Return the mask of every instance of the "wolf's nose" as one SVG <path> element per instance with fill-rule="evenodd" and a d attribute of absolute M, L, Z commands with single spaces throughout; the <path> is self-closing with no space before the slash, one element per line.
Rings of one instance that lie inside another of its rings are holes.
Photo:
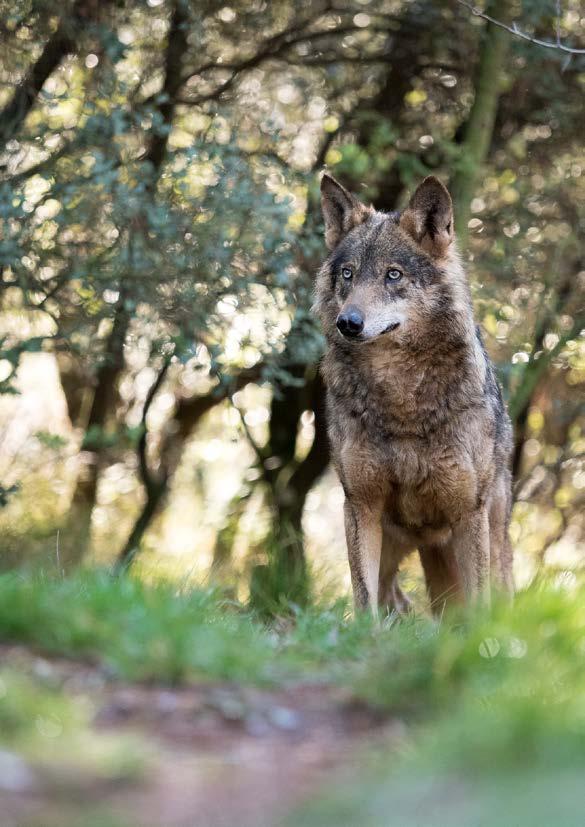
<path fill-rule="evenodd" d="M 354 308 L 348 308 L 348 310 L 338 316 L 336 323 L 338 329 L 345 337 L 353 337 L 357 336 L 363 331 L 364 325 L 364 320 L 360 312 Z"/>

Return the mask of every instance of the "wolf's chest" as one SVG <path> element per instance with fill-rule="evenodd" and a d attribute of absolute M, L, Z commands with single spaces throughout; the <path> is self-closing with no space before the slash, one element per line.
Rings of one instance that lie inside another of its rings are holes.
<path fill-rule="evenodd" d="M 348 495 L 367 502 L 383 501 L 385 511 L 398 525 L 416 528 L 424 526 L 441 526 L 448 517 L 450 522 L 475 505 L 480 482 L 471 455 L 447 435 L 439 433 L 432 438 L 408 437 L 395 438 L 375 443 L 368 439 L 367 433 L 362 432 L 359 439 L 348 439 L 341 444 L 337 453 L 338 469 Z"/>

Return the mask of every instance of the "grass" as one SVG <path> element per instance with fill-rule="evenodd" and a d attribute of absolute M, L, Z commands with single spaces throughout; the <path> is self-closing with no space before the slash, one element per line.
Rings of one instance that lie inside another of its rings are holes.
<path fill-rule="evenodd" d="M 134 680 L 176 683 L 187 680 L 220 679 L 262 684 L 276 683 L 293 678 L 305 669 L 320 668 L 327 661 L 331 666 L 341 657 L 356 657 L 371 633 L 371 620 L 363 617 L 358 623 L 350 622 L 347 604 L 342 602 L 327 608 L 298 613 L 296 620 L 289 617 L 269 626 L 237 603 L 225 600 L 214 590 L 181 590 L 174 584 L 146 585 L 133 577 L 114 579 L 106 572 L 89 570 L 64 579 L 46 576 L 15 573 L 0 575 L 0 641 L 26 643 L 43 652 L 87 660 L 102 665 L 112 676 Z"/>
<path fill-rule="evenodd" d="M 353 685 L 359 696 L 400 716 L 410 724 L 410 736 L 389 755 L 384 750 L 369 758 L 362 773 L 353 775 L 295 817 L 294 824 L 309 827 L 341 827 L 358 823 L 364 827 L 419 825 L 426 827 L 576 827 L 583 824 L 582 768 L 585 763 L 585 594 L 582 588 L 572 592 L 537 586 L 518 596 L 514 607 L 498 605 L 490 615 L 475 614 L 458 624 L 448 620 L 438 630 L 415 622 L 396 629 L 388 645 L 365 653 Z"/>
<path fill-rule="evenodd" d="M 491 612 L 447 616 L 439 625 L 421 616 L 398 623 L 388 619 L 376 630 L 367 616 L 352 619 L 344 602 L 310 608 L 268 623 L 210 590 L 182 591 L 168 584 L 148 586 L 133 578 L 113 580 L 103 572 L 87 571 L 66 579 L 20 574 L 0 575 L 0 641 L 25 643 L 38 650 L 99 663 L 114 677 L 170 683 L 192 680 L 225 680 L 264 685 L 309 680 L 335 682 L 346 686 L 355 696 L 405 723 L 407 735 L 398 742 L 389 740 L 387 748 L 355 757 L 360 769 L 294 817 L 293 825 L 350 825 L 402 827 L 440 825 L 484 827 L 570 827 L 583 824 L 581 768 L 585 763 L 585 587 L 568 590 L 538 585 L 519 595 L 513 607 L 497 604 Z M 0 698 L 0 732 L 16 731 L 35 715 L 51 720 L 51 705 L 63 702 L 57 697 L 37 697 L 25 685 L 12 707 Z"/>
<path fill-rule="evenodd" d="M 220 611 L 212 592 L 198 591 L 180 594 L 170 585 L 147 586 L 132 578 L 113 579 L 105 572 L 87 571 L 73 577 L 60 580 L 38 576 L 28 578 L 18 573 L 0 577 L 0 639 L 26 642 L 45 652 L 86 659 L 100 663 L 114 676 L 130 679 L 174 682 L 197 676 L 246 680 L 253 675 L 261 678 L 266 656 L 266 642 L 250 620 L 234 611 Z"/>

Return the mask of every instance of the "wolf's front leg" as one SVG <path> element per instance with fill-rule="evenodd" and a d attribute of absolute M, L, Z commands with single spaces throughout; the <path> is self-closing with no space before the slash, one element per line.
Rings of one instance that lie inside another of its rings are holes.
<path fill-rule="evenodd" d="M 452 549 L 458 572 L 460 585 L 467 603 L 478 603 L 489 606 L 490 598 L 490 544 L 488 512 L 486 508 L 482 508 L 462 518 L 453 529 Z"/>
<path fill-rule="evenodd" d="M 365 609 L 369 607 L 376 618 L 378 611 L 378 591 L 382 537 L 382 503 L 367 503 L 346 499 L 344 507 L 346 537 L 353 592 L 356 609 Z"/>

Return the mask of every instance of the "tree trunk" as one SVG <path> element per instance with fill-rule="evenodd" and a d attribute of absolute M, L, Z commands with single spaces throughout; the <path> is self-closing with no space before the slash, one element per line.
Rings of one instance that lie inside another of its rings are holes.
<path fill-rule="evenodd" d="M 282 492 L 277 495 L 276 509 L 276 520 L 277 532 L 289 533 L 290 528 L 297 538 L 302 538 L 302 517 L 306 498 L 312 487 L 327 468 L 330 458 L 330 453 L 327 432 L 325 401 L 325 387 L 320 374 L 317 370 L 306 387 L 310 395 L 308 407 L 315 413 L 315 433 L 312 445 L 307 455 L 296 467 Z"/>
<path fill-rule="evenodd" d="M 233 549 L 240 523 L 249 501 L 249 490 L 239 491 L 229 504 L 225 521 L 218 533 L 215 541 L 210 573 L 212 581 L 221 582 L 226 580 L 231 566 Z"/>
<path fill-rule="evenodd" d="M 371 152 L 379 152 L 379 149 L 372 149 L 371 144 L 373 136 L 372 130 L 382 118 L 395 128 L 400 128 L 405 109 L 405 97 L 411 88 L 414 74 L 412 68 L 416 66 L 419 55 L 423 53 L 428 39 L 428 29 L 422 30 L 406 15 L 398 31 L 392 33 L 390 47 L 392 58 L 382 86 L 370 105 L 369 110 L 375 116 L 362 122 L 357 135 L 357 143 Z M 379 182 L 378 189 L 374 202 L 376 209 L 389 212 L 397 209 L 399 199 L 405 187 L 400 166 L 395 161 Z M 357 189 L 361 181 L 345 182 L 351 188 Z"/>
<path fill-rule="evenodd" d="M 544 352 L 538 361 L 534 361 L 534 354 L 543 351 L 545 337 L 553 325 L 557 315 L 569 301 L 574 285 L 573 268 L 569 267 L 537 321 L 533 337 L 531 358 L 525 368 L 521 383 L 510 402 L 509 408 L 514 427 L 514 448 L 512 464 L 513 479 L 517 481 L 521 472 L 524 449 L 528 434 L 528 416 L 542 379 L 545 375 L 549 360 Z M 583 262 L 579 257 L 574 264 L 574 272 L 579 272 Z"/>
<path fill-rule="evenodd" d="M 165 479 L 149 487 L 146 500 L 126 542 L 116 561 L 115 567 L 116 573 L 123 573 L 131 566 L 140 549 L 143 538 L 168 491 L 168 481 Z"/>
<path fill-rule="evenodd" d="M 104 445 L 101 436 L 115 396 L 115 387 L 124 366 L 123 350 L 130 317 L 125 308 L 125 304 L 132 274 L 128 273 L 120 285 L 120 299 L 116 308 L 112 333 L 108 345 L 103 367 L 98 373 L 93 402 L 82 448 L 91 450 L 90 461 L 78 481 L 73 498 L 70 524 L 74 526 L 75 531 L 70 531 L 70 540 L 74 542 L 76 550 L 71 562 L 79 561 L 89 549 L 92 513 L 95 506 L 100 472 L 104 456 Z M 149 196 L 154 198 L 157 183 L 165 156 L 176 105 L 175 98 L 181 83 L 183 57 L 187 49 L 187 28 L 188 20 L 183 0 L 175 0 L 171 17 L 165 59 L 165 73 L 158 111 L 163 124 L 152 128 L 143 163 L 149 166 Z M 149 523 L 152 516 L 148 493 L 144 516 L 145 526 Z M 130 231 L 129 245 L 134 234 L 140 232 L 140 221 L 135 221 Z"/>
<path fill-rule="evenodd" d="M 124 306 L 125 296 L 121 294 L 115 309 L 113 324 L 101 365 L 97 373 L 95 389 L 81 447 L 82 457 L 85 461 L 77 480 L 71 504 L 71 511 L 66 531 L 63 538 L 64 562 L 66 566 L 74 565 L 82 559 L 89 546 L 92 514 L 95 505 L 100 471 L 102 466 L 105 443 L 105 429 L 108 417 L 112 415 L 117 392 L 117 382 L 124 365 L 123 348 L 130 318 Z"/>
<path fill-rule="evenodd" d="M 455 226 L 460 244 L 463 249 L 466 245 L 471 202 L 475 192 L 483 164 L 487 157 L 493 133 L 498 102 L 501 93 L 502 75 L 510 42 L 510 35 L 498 26 L 488 22 L 486 26 L 474 83 L 475 94 L 469 115 L 462 131 L 461 153 L 451 187 L 454 205 Z M 485 13 L 499 20 L 506 21 L 509 15 L 510 4 L 505 0 L 490 0 Z"/>
<path fill-rule="evenodd" d="M 250 584 L 251 600 L 258 609 L 265 611 L 291 601 L 301 604 L 307 600 L 309 587 L 302 524 L 303 510 L 308 493 L 329 464 L 330 457 L 325 414 L 325 390 L 319 371 L 314 367 L 314 372 L 301 389 L 293 385 L 283 389 L 284 398 L 273 400 L 270 423 L 270 439 L 265 453 L 267 457 L 263 472 L 263 480 L 269 493 L 269 504 L 272 514 L 271 529 L 267 542 L 268 564 L 254 567 Z M 315 436 L 307 456 L 298 463 L 294 457 L 298 424 L 302 411 L 309 409 L 315 413 Z"/>

